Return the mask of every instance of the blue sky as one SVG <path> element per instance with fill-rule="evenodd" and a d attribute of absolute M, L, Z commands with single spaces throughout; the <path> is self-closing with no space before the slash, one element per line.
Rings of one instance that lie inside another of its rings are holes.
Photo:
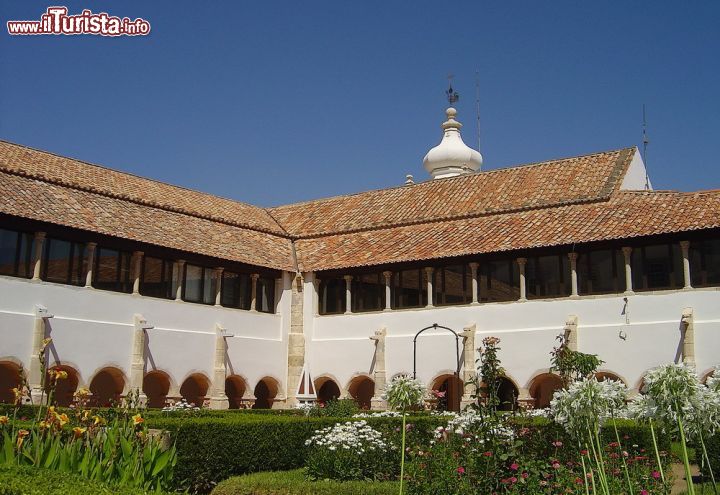
<path fill-rule="evenodd" d="M 67 5 L 72 14 L 83 9 L 148 20 L 153 27 L 149 37 L 42 36 L 16 37 L 0 34 L 0 138 L 164 181 L 264 206 L 400 185 L 408 172 L 425 181 L 421 162 L 426 151 L 439 142 L 448 72 L 453 72 L 461 100 L 457 105 L 466 143 L 475 144 L 475 73 L 480 73 L 482 152 L 488 169 L 641 144 L 642 103 L 647 105 L 650 140 L 648 164 L 655 188 L 689 190 L 720 188 L 718 160 L 720 125 L 720 2 L 612 1 L 395 2 L 391 1 L 319 2 L 76 1 L 47 3 L 25 0 L 0 3 L 1 20 L 38 19 L 50 4 Z"/>

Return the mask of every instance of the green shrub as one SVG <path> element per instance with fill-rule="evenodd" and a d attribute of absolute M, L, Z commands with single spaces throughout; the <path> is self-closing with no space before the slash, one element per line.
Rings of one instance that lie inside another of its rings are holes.
<path fill-rule="evenodd" d="M 2 466 L 0 470 L 0 495 L 46 495 L 51 494 L 74 495 L 84 495 L 88 494 L 99 495 L 145 495 L 145 491 L 138 489 L 120 487 L 107 485 L 99 482 L 88 480 L 79 476 L 62 472 L 26 467 Z"/>
<path fill-rule="evenodd" d="M 213 491 L 212 495 L 397 495 L 399 483 L 395 482 L 387 482 L 349 481 L 345 482 L 329 481 L 311 481 L 306 479 L 303 470 L 295 470 L 283 472 L 265 472 L 231 478 L 219 484 Z"/>
<path fill-rule="evenodd" d="M 308 410 L 307 415 L 321 417 L 346 418 L 350 417 L 360 411 L 360 410 L 356 402 L 352 399 L 335 399 L 323 404 L 316 403 L 312 408 Z"/>
<path fill-rule="evenodd" d="M 706 446 L 708 457 L 710 460 L 711 467 L 716 481 L 720 481 L 720 432 L 713 437 L 706 441 Z M 696 456 L 698 451 L 696 448 Z"/>

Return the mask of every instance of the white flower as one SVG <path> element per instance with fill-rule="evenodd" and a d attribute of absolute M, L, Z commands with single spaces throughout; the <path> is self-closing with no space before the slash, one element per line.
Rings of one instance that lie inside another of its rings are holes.
<path fill-rule="evenodd" d="M 421 382 L 406 375 L 399 375 L 391 380 L 391 381 L 386 387 L 382 398 L 387 401 L 389 406 L 394 409 L 398 409 L 404 411 L 410 408 L 419 406 L 422 407 L 427 394 L 425 388 Z"/>
<path fill-rule="evenodd" d="M 358 421 L 351 421 L 343 423 L 338 423 L 331 427 L 327 427 L 316 431 L 314 435 L 304 443 L 308 446 L 324 447 L 331 451 L 339 449 L 347 450 L 359 455 L 368 451 L 393 449 L 393 446 L 386 442 L 381 433 L 370 426 L 363 420 Z"/>
<path fill-rule="evenodd" d="M 554 420 L 565 428 L 569 433 L 579 436 L 589 430 L 598 430 L 606 420 L 614 415 L 623 408 L 626 397 L 626 386 L 620 382 L 609 380 L 599 382 L 593 377 L 588 379 L 574 382 L 569 389 L 556 391 L 551 402 L 551 414 Z"/>

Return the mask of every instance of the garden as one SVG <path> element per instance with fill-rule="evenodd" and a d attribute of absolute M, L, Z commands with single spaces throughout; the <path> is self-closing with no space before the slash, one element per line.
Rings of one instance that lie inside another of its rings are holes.
<path fill-rule="evenodd" d="M 472 404 L 459 413 L 431 409 L 441 404 L 437 391 L 429 398 L 425 385 L 408 376 L 396 376 L 384 390 L 388 411 L 361 411 L 351 399 L 304 405 L 293 410 L 248 410 L 214 411 L 182 403 L 160 410 L 143 408 L 134 392 L 113 408 L 90 408 L 87 390 L 78 390 L 71 408 L 54 407 L 53 393 L 64 372 L 44 369 L 47 393 L 40 406 L 27 405 L 28 391 L 24 385 L 15 390 L 15 404 L 0 406 L 0 495 L 110 493 L 133 495 L 146 493 L 251 494 L 513 494 L 560 494 L 595 495 L 717 494 L 720 466 L 720 371 L 701 383 L 691 366 L 669 363 L 646 374 L 641 394 L 630 397 L 623 383 L 595 378 L 602 361 L 598 357 L 571 350 L 562 340 L 551 354 L 552 370 L 560 376 L 565 387 L 555 392 L 549 409 L 513 408 L 508 412 L 498 393 L 504 372 L 498 357 L 500 339 L 488 337 L 480 349 Z"/>

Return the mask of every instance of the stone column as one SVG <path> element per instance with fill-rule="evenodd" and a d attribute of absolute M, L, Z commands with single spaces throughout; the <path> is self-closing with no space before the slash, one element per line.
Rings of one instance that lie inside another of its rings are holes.
<path fill-rule="evenodd" d="M 297 404 L 297 392 L 299 383 L 305 363 L 305 343 L 303 323 L 304 317 L 304 299 L 303 286 L 304 280 L 301 274 L 297 273 L 291 283 L 291 299 L 290 332 L 288 336 L 288 371 L 286 401 L 286 407 L 291 408 Z"/>
<path fill-rule="evenodd" d="M 693 366 L 695 365 L 695 354 L 694 331 L 694 313 L 693 308 L 688 307 L 683 310 L 681 321 L 681 327 L 683 346 L 683 362 Z"/>
<path fill-rule="evenodd" d="M 41 280 L 42 266 L 42 257 L 43 249 L 46 233 L 44 232 L 36 232 L 34 236 L 34 243 L 33 266 L 33 275 L 32 280 L 37 281 Z"/>
<path fill-rule="evenodd" d="M 142 262 L 144 253 L 141 251 L 134 251 L 132 257 L 132 266 L 133 288 L 132 295 L 139 295 L 140 282 L 142 270 Z"/>
<path fill-rule="evenodd" d="M 138 390 L 139 394 L 139 401 L 144 406 L 147 402 L 147 398 L 143 390 L 143 386 L 145 366 L 146 330 L 152 328 L 147 322 L 143 316 L 135 313 L 134 318 L 133 342 L 129 383 L 129 390 Z"/>
<path fill-rule="evenodd" d="M 578 351 L 578 317 L 575 315 L 569 315 L 566 320 L 565 324 L 564 331 L 565 342 L 568 348 L 572 351 Z"/>
<path fill-rule="evenodd" d="M 216 279 L 215 296 L 215 306 L 221 306 L 221 303 L 222 277 L 224 269 L 221 267 L 217 267 L 214 271 L 215 281 Z"/>
<path fill-rule="evenodd" d="M 213 379 L 211 385 L 210 402 L 209 407 L 212 409 L 229 409 L 229 401 L 225 391 L 227 342 L 223 327 L 216 323 L 216 345 L 214 363 Z"/>
<path fill-rule="evenodd" d="M 471 262 L 469 265 L 471 269 L 471 280 L 472 300 L 472 304 L 479 304 L 478 295 L 478 273 L 479 263 L 475 262 Z"/>
<path fill-rule="evenodd" d="M 176 272 L 175 276 L 176 276 L 176 288 L 175 301 L 182 301 L 182 297 L 184 282 L 184 270 L 186 262 L 185 260 L 177 260 L 175 263 Z"/>
<path fill-rule="evenodd" d="M 681 241 L 680 245 L 682 253 L 683 267 L 684 285 L 684 289 L 692 289 L 691 276 L 689 255 L 690 241 Z"/>
<path fill-rule="evenodd" d="M 427 294 L 427 301 L 426 308 L 430 308 L 434 307 L 433 296 L 433 271 L 434 271 L 433 267 L 425 267 L 425 271 L 427 282 L 426 280 Z"/>
<path fill-rule="evenodd" d="M 352 314 L 352 283 L 353 275 L 346 275 L 342 278 L 344 278 L 345 282 L 346 296 L 346 307 L 345 314 Z"/>
<path fill-rule="evenodd" d="M 570 262 L 571 292 L 571 297 L 578 297 L 578 282 L 577 265 L 578 253 L 572 252 L 567 254 Z"/>
<path fill-rule="evenodd" d="M 86 243 L 87 258 L 85 270 L 85 288 L 92 288 L 92 282 L 94 266 L 95 257 L 95 253 L 97 244 L 93 242 Z"/>
<path fill-rule="evenodd" d="M 527 301 L 526 292 L 526 279 L 525 270 L 527 259 L 522 257 L 516 259 L 519 269 L 519 301 Z"/>
<path fill-rule="evenodd" d="M 392 277 L 392 271 L 383 271 L 382 273 L 384 278 L 385 288 L 385 306 L 384 310 L 389 312 L 392 308 L 392 293 L 391 289 Z"/>
<path fill-rule="evenodd" d="M 632 270 L 631 261 L 632 247 L 625 246 L 627 247 L 622 247 L 623 257 L 624 255 L 625 275 L 626 287 L 625 294 L 628 295 L 635 293 L 633 291 Z"/>
<path fill-rule="evenodd" d="M 374 342 L 375 346 L 374 373 L 374 394 L 371 400 L 371 409 L 376 410 L 383 410 L 387 408 L 387 403 L 382 398 L 386 384 L 385 342 L 387 331 L 385 327 L 375 331 L 373 336 L 369 339 Z"/>
<path fill-rule="evenodd" d="M 41 404 L 41 400 L 43 396 L 43 371 L 47 363 L 47 359 L 44 352 L 45 347 L 49 344 L 49 341 L 45 341 L 47 333 L 46 323 L 48 319 L 53 317 L 46 308 L 36 305 L 33 325 L 32 342 L 32 349 L 29 364 L 29 370 L 27 378 L 32 403 L 36 405 Z M 41 361 L 41 353 L 43 354 L 42 358 L 45 362 Z"/>
<path fill-rule="evenodd" d="M 250 311 L 257 311 L 257 283 L 259 278 L 259 274 L 255 273 L 251 275 L 251 296 Z"/>
<path fill-rule="evenodd" d="M 473 324 L 464 328 L 460 335 L 463 339 L 463 372 L 462 377 L 464 385 L 464 392 L 461 401 L 461 409 L 472 403 L 472 395 L 475 390 L 473 383 L 476 376 L 475 361 L 475 347 L 476 325 Z"/>

